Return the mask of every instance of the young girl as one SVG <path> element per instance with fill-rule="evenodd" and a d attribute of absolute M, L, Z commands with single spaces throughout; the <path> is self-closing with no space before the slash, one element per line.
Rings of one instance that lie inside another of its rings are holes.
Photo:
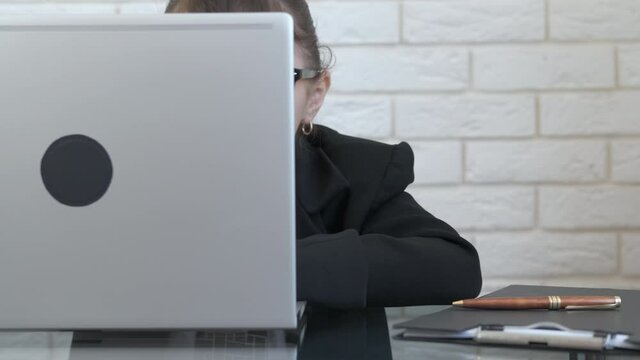
<path fill-rule="evenodd" d="M 166 13 L 204 12 L 288 12 L 294 19 L 295 55 L 292 76 L 295 83 L 295 125 L 297 129 L 296 156 L 297 268 L 297 299 L 343 308 L 358 308 L 370 306 L 399 306 L 433 304 L 450 304 L 453 300 L 476 297 L 482 285 L 477 251 L 451 227 L 424 210 L 404 189 L 413 181 L 413 153 L 405 142 L 395 146 L 342 135 L 328 128 L 313 124 L 313 120 L 320 109 L 331 83 L 331 75 L 321 58 L 316 31 L 305 0 L 170 0 Z"/>

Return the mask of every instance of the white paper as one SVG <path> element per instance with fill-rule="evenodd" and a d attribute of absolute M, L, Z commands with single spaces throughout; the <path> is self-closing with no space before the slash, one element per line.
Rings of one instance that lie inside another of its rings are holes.
<path fill-rule="evenodd" d="M 0 332 L 0 360 L 68 360 L 70 356 L 73 332 Z"/>

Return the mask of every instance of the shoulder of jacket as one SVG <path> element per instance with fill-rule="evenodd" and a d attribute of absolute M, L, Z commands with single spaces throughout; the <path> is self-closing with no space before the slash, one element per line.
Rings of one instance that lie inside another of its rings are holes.
<path fill-rule="evenodd" d="M 317 125 L 315 140 L 327 155 L 348 179 L 353 182 L 367 182 L 372 186 L 376 186 L 381 194 L 395 194 L 404 190 L 414 179 L 413 167 L 414 163 L 414 157 L 410 146 L 405 142 L 393 145 L 371 140 L 341 134 L 334 130 L 324 126 Z"/>
<path fill-rule="evenodd" d="M 320 125 L 316 125 L 315 143 L 325 151 L 340 151 L 346 149 L 350 151 L 361 152 L 375 152 L 380 154 L 393 152 L 395 148 L 400 147 L 409 146 L 405 143 L 398 144 L 396 145 L 383 143 L 378 141 L 352 136 L 342 134 L 337 131 L 325 126 Z"/>

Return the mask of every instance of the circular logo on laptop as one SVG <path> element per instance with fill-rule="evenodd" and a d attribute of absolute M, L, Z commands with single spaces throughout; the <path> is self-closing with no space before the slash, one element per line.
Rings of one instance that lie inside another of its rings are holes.
<path fill-rule="evenodd" d="M 62 204 L 75 207 L 87 206 L 96 202 L 105 194 L 109 187 L 112 179 L 113 171 L 111 160 L 105 148 L 95 140 L 83 135 L 70 135 L 58 139 L 49 146 L 41 161 L 41 174 L 44 185 L 50 195 Z"/>

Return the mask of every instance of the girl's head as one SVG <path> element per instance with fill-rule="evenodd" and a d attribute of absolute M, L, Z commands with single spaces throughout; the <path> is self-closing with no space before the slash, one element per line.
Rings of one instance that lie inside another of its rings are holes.
<path fill-rule="evenodd" d="M 323 103 L 331 82 L 330 74 L 328 70 L 329 64 L 325 63 L 321 57 L 318 39 L 306 0 L 171 0 L 166 9 L 166 13 L 241 12 L 288 12 L 294 20 L 294 36 L 295 44 L 294 67 L 298 69 L 316 70 L 317 76 L 310 78 L 303 77 L 295 83 L 295 127 L 308 129 Z M 313 74 L 315 72 L 304 72 L 304 75 Z M 292 78 L 294 76 L 292 68 Z"/>

